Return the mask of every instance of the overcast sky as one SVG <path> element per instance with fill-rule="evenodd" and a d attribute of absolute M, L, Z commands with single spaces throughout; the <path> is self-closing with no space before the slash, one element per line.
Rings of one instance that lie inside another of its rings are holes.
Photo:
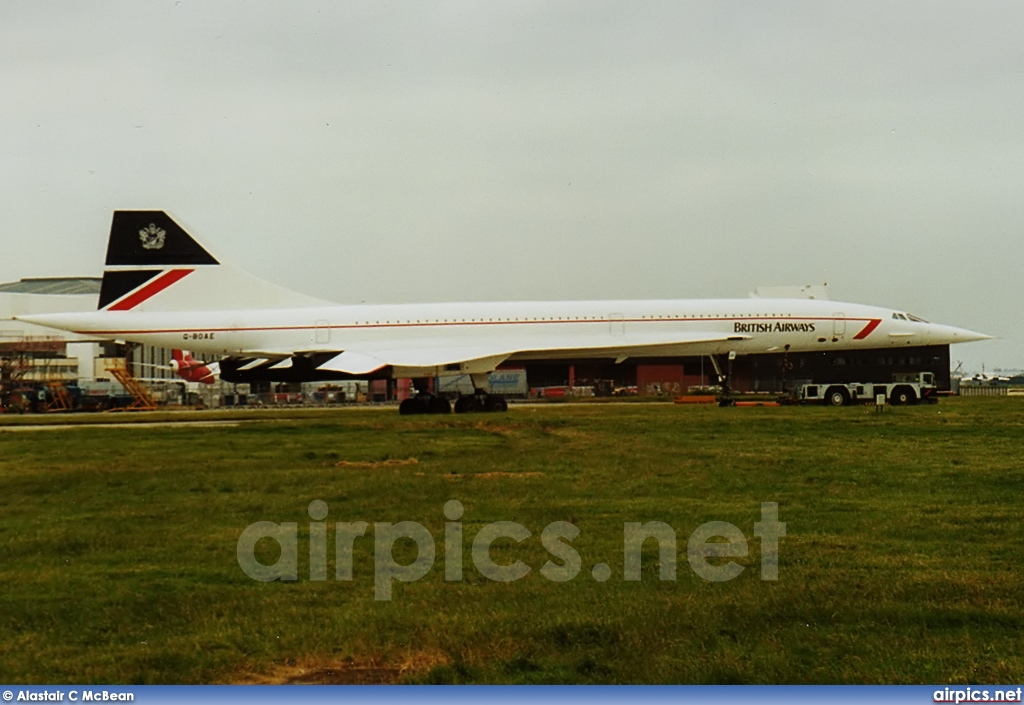
<path fill-rule="evenodd" d="M 112 209 L 164 209 L 217 253 L 276 283 L 342 303 L 458 300 L 743 297 L 757 286 L 828 283 L 831 298 L 894 307 L 1003 338 L 954 347 L 952 357 L 971 369 L 1024 366 L 1024 40 L 1024 2 L 1004 2 L 497 2 L 241 2 L 185 0 L 75 3 L 5 0 L 0 5 L 0 282 L 31 276 L 100 275 Z"/>

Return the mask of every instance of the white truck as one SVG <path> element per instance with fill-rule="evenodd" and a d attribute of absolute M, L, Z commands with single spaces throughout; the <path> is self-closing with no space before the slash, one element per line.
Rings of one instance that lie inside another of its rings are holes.
<path fill-rule="evenodd" d="M 793 392 L 793 398 L 798 403 L 817 403 L 834 406 L 883 401 L 894 406 L 922 403 L 937 403 L 938 400 L 934 374 L 930 372 L 898 373 L 893 375 L 893 381 L 888 383 L 870 382 L 817 384 L 809 383 L 798 385 Z"/>

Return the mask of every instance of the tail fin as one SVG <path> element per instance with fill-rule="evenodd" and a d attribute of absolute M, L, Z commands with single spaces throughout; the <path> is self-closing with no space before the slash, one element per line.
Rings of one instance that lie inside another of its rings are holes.
<path fill-rule="evenodd" d="M 237 268 L 222 264 L 163 211 L 114 211 L 98 309 L 112 311 L 148 311 L 283 308 L 329 305 L 325 301 L 294 292 L 256 278 Z"/>
<path fill-rule="evenodd" d="M 219 363 L 205 363 L 194 359 L 188 351 L 173 349 L 172 354 L 172 367 L 180 378 L 190 382 L 198 382 L 204 384 L 214 384 L 219 377 Z"/>
<path fill-rule="evenodd" d="M 105 264 L 109 266 L 217 265 L 218 261 L 209 253 L 163 211 L 114 211 Z"/>

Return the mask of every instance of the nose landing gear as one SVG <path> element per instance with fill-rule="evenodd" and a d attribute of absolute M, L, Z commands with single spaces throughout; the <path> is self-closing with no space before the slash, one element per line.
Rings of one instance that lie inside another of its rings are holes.
<path fill-rule="evenodd" d="M 736 351 L 729 351 L 727 358 L 727 368 L 724 372 L 715 355 L 709 356 L 716 373 L 721 391 L 719 402 L 719 407 L 726 407 L 735 406 L 736 402 L 733 397 L 730 385 L 730 379 L 732 374 L 733 362 L 736 357 Z"/>

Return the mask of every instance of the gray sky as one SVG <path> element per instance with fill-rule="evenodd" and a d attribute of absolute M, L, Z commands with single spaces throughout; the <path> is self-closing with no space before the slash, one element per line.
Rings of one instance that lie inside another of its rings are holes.
<path fill-rule="evenodd" d="M 832 299 L 890 306 L 1002 337 L 952 349 L 967 368 L 1024 367 L 1024 239 L 1024 4 L 1018 2 L 527 2 L 239 2 L 186 0 L 76 3 L 5 0 L 0 5 L 0 282 L 31 276 L 100 273 L 113 208 L 163 208 L 219 254 L 274 282 L 338 302 L 746 296 L 755 286 L 828 282 Z"/>

